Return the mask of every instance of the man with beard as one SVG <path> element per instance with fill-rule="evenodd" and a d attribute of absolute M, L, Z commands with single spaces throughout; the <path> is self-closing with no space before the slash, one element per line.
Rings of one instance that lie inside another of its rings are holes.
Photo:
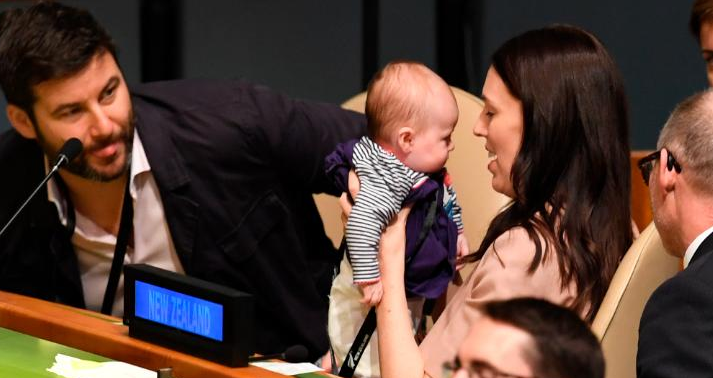
<path fill-rule="evenodd" d="M 311 194 L 330 189 L 323 175 L 323 158 L 337 143 L 362 134 L 363 117 L 331 105 L 293 100 L 259 86 L 237 81 L 179 81 L 142 85 L 129 92 L 116 59 L 115 47 L 110 37 L 88 12 L 51 2 L 41 2 L 25 9 L 11 9 L 0 15 L 0 84 L 8 102 L 6 113 L 14 129 L 0 135 L 0 173 L 4 180 L 0 204 L 0 223 L 4 224 L 41 180 L 64 142 L 73 137 L 83 142 L 84 151 L 56 175 L 0 238 L 0 289 L 121 316 L 123 309 L 123 284 L 119 280 L 116 289 L 108 284 L 113 256 L 124 254 L 123 263 L 144 263 L 207 280 L 253 294 L 256 301 L 256 353 L 277 353 L 294 344 L 306 345 L 313 360 L 325 353 L 328 346 L 326 331 L 327 295 L 334 261 L 339 258 L 325 234 Z"/>

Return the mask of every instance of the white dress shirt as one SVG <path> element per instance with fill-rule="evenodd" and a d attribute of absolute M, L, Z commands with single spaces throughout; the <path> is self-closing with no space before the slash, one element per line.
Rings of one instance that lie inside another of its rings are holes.
<path fill-rule="evenodd" d="M 713 232 L 713 227 L 706 230 L 697 236 L 693 241 L 688 247 L 684 255 L 683 266 L 684 270 L 688 266 L 690 262 L 697 250 L 705 239 Z"/>
<path fill-rule="evenodd" d="M 133 224 L 134 245 L 127 248 L 123 264 L 143 263 L 183 274 L 184 271 L 176 252 L 164 214 L 164 210 L 160 195 L 138 133 L 134 131 L 133 147 L 131 156 L 130 189 L 134 209 Z M 116 236 L 106 231 L 75 210 L 76 218 L 76 226 L 71 240 L 77 255 L 85 302 L 88 309 L 100 311 L 111 267 L 116 241 Z M 48 185 L 48 197 L 58 208 L 61 222 L 66 226 L 67 216 L 67 205 L 53 180 Z M 112 315 L 123 316 L 123 275 L 119 282 L 112 310 Z"/>

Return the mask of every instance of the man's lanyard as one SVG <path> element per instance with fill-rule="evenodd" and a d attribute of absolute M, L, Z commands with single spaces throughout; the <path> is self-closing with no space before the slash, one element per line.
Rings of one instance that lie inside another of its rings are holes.
<path fill-rule="evenodd" d="M 102 304 L 101 311 L 104 314 L 110 315 L 114 302 L 125 255 L 130 237 L 133 224 L 133 200 L 130 194 L 130 176 L 127 180 L 124 193 L 120 224 L 113 256 L 112 264 Z M 75 229 L 76 221 L 73 204 L 69 195 L 65 184 L 64 184 L 61 179 L 57 181 L 62 191 L 64 192 L 67 205 L 67 228 L 70 235 L 73 235 Z"/>

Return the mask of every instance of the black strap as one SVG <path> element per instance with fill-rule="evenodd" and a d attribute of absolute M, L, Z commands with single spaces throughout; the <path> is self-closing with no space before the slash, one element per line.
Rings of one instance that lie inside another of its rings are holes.
<path fill-rule="evenodd" d="M 356 368 L 364 351 L 370 340 L 372 334 L 376 327 L 376 308 L 372 307 L 369 311 L 357 334 L 351 347 L 342 364 L 338 375 L 341 377 L 345 377 L 349 378 L 353 376 Z"/>
<path fill-rule="evenodd" d="M 121 212 L 121 219 L 114 252 L 111 269 L 101 309 L 102 314 L 110 315 L 113 306 L 126 252 L 133 225 L 133 200 L 130 194 L 130 177 L 127 177 L 127 181 L 124 194 L 123 204 Z"/>
<path fill-rule="evenodd" d="M 364 350 L 368 344 L 373 333 L 376 328 L 376 308 L 372 307 L 367 315 L 358 332 L 353 343 L 342 364 L 338 375 L 341 377 L 351 378 L 359 362 Z M 424 223 L 420 231 L 416 249 L 413 255 L 406 259 L 406 269 L 420 249 L 428 234 L 435 220 L 439 198 L 438 194 L 435 199 L 430 203 Z"/>
<path fill-rule="evenodd" d="M 130 179 L 128 176 L 124 194 L 119 231 L 117 235 L 117 240 L 114 253 L 109 277 L 102 305 L 101 312 L 110 316 L 115 297 L 126 251 L 133 224 L 133 200 L 130 194 Z M 56 181 L 60 190 L 64 195 L 67 206 L 67 222 L 66 226 L 69 235 L 73 235 L 76 224 L 76 218 L 72 201 L 65 184 L 59 176 L 55 176 Z"/>
<path fill-rule="evenodd" d="M 410 263 L 420 250 L 423 243 L 428 235 L 433 224 L 435 220 L 437 207 L 438 203 L 438 196 L 436 196 L 436 199 L 431 202 L 429 206 L 427 214 L 422 227 L 420 231 L 418 239 L 417 246 L 413 254 L 406 259 L 406 264 L 405 268 L 409 268 L 408 267 Z"/>

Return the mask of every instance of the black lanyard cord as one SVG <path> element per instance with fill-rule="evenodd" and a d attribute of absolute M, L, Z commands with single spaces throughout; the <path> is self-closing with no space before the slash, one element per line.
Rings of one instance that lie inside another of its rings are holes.
<path fill-rule="evenodd" d="M 133 222 L 133 200 L 130 194 L 130 177 L 127 177 L 123 200 L 119 230 L 117 236 L 115 250 L 113 256 L 112 264 L 101 308 L 101 312 L 110 316 L 114 302 L 125 255 L 131 233 Z M 59 178 L 57 182 L 66 199 L 67 207 L 67 227 L 70 237 L 73 235 L 75 228 L 75 216 L 73 204 L 67 190 L 66 185 Z"/>
<path fill-rule="evenodd" d="M 133 226 L 133 200 L 130 194 L 130 177 L 127 177 L 127 181 L 125 189 L 119 230 L 117 236 L 115 251 L 113 257 L 112 264 L 102 305 L 101 312 L 110 316 L 113 305 L 120 277 L 126 251 Z"/>

